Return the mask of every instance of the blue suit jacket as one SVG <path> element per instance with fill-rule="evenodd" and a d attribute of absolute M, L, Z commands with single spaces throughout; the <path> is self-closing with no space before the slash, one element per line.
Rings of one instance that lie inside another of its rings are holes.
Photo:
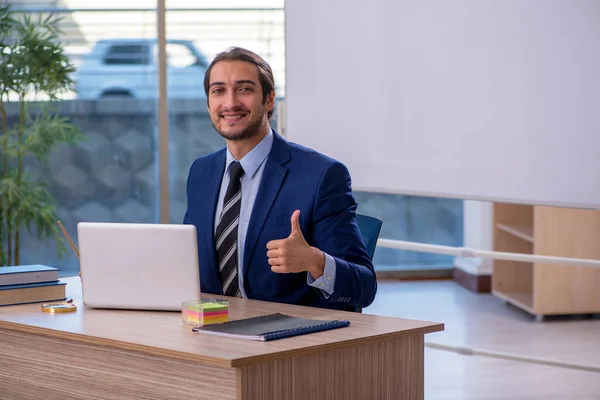
<path fill-rule="evenodd" d="M 376 277 L 355 218 L 356 203 L 351 191 L 350 173 L 343 164 L 314 151 L 287 141 L 275 132 L 272 148 L 268 156 L 247 231 L 243 267 L 245 292 L 249 298 L 270 301 L 344 310 L 346 306 L 365 307 L 372 303 L 377 290 Z M 184 224 L 194 224 L 197 230 L 201 285 L 203 293 L 223 294 L 219 281 L 214 239 L 214 218 L 221 182 L 225 167 L 226 153 L 223 149 L 195 160 L 190 170 L 187 185 L 187 209 L 184 219 Z M 272 272 L 267 261 L 267 243 L 271 240 L 287 238 L 291 231 L 290 217 L 297 208 L 301 211 L 299 222 L 305 239 L 309 244 L 332 256 L 336 263 L 336 276 L 334 292 L 327 300 L 318 289 L 307 285 L 307 272 L 293 274 L 280 274 Z"/>

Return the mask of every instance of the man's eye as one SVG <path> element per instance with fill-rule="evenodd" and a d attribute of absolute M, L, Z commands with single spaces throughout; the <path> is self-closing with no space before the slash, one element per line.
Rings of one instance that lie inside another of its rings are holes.
<path fill-rule="evenodd" d="M 223 92 L 223 89 L 221 88 L 216 88 L 214 89 L 213 89 L 212 93 L 219 93 Z"/>

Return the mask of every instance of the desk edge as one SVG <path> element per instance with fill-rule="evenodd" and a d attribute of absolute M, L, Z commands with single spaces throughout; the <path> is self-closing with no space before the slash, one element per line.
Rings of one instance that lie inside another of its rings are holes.
<path fill-rule="evenodd" d="M 69 340 L 92 345 L 103 346 L 142 353 L 157 356 L 187 361 L 200 362 L 218 366 L 232 367 L 231 360 L 205 356 L 192 353 L 160 348 L 153 346 L 143 345 L 135 343 L 70 332 L 60 331 L 13 322 L 3 321 L 0 320 L 0 329 L 15 331 L 55 338 Z"/>
<path fill-rule="evenodd" d="M 334 343 L 329 343 L 320 345 L 316 345 L 309 348 L 303 348 L 288 350 L 284 350 L 280 352 L 266 355 L 252 356 L 236 358 L 231 360 L 232 367 L 237 368 L 249 364 L 286 357 L 289 357 L 306 354 L 318 351 L 342 348 L 366 342 L 370 342 L 415 335 L 420 335 L 424 336 L 425 334 L 439 332 L 444 330 L 444 323 L 431 323 L 431 325 L 419 328 L 416 328 L 393 332 L 361 338 L 350 339 Z"/>
<path fill-rule="evenodd" d="M 232 368 L 238 368 L 245 365 L 280 358 L 306 354 L 318 351 L 347 347 L 369 341 L 375 341 L 414 335 L 423 335 L 443 331 L 444 323 L 432 323 L 427 326 L 360 338 L 346 340 L 334 343 L 329 343 L 303 348 L 284 350 L 275 353 L 227 359 L 217 358 L 186 352 L 184 352 L 112 339 L 39 327 L 20 323 L 0 320 L 0 329 L 15 331 L 74 341 L 92 345 L 104 346 L 163 357 L 195 362 L 199 362 Z"/>

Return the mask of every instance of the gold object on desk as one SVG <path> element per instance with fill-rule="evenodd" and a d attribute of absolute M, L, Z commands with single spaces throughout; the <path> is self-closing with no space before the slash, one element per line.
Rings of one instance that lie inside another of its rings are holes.
<path fill-rule="evenodd" d="M 42 311 L 48 313 L 52 314 L 59 313 L 66 313 L 73 312 L 77 310 L 77 306 L 74 304 L 66 302 L 61 302 L 59 303 L 44 303 L 41 307 Z"/>

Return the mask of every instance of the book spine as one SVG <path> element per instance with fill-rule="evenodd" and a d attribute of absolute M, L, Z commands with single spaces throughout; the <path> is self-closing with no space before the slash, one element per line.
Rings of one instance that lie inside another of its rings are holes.
<path fill-rule="evenodd" d="M 13 273 L 4 275 L 0 274 L 0 286 L 5 286 L 21 284 L 25 284 L 46 282 L 55 281 L 59 279 L 58 275 L 58 271 L 43 271 L 39 272 L 33 272 Z"/>
<path fill-rule="evenodd" d="M 5 303 L 0 304 L 0 307 L 12 306 L 21 305 L 33 304 L 50 302 L 54 302 L 63 301 L 67 299 L 66 297 L 58 297 L 54 298 L 47 298 L 43 300 L 36 300 L 21 302 L 11 302 L 4 304 Z"/>

